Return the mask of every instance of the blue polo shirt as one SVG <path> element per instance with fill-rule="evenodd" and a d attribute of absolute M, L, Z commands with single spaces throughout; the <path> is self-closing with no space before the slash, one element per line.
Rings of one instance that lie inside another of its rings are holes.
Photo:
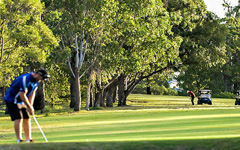
<path fill-rule="evenodd" d="M 23 102 L 20 98 L 19 94 L 21 93 L 19 92 L 27 92 L 27 97 L 29 97 L 32 93 L 35 89 L 36 90 L 39 83 L 38 81 L 33 78 L 32 74 L 33 72 L 26 74 L 24 74 L 18 77 L 14 80 L 10 86 L 10 87 L 7 91 L 4 98 L 5 100 L 6 101 L 10 103 L 15 103 L 15 104 L 19 103 L 23 103 Z"/>

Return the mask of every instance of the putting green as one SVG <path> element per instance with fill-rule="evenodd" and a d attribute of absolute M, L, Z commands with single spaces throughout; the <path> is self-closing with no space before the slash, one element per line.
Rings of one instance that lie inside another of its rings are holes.
<path fill-rule="evenodd" d="M 59 142 L 63 143 L 82 142 L 92 143 L 99 142 L 107 143 L 116 142 L 135 142 L 140 144 L 142 142 L 159 142 L 168 145 L 168 143 L 177 143 L 182 141 L 207 140 L 221 140 L 240 139 L 240 112 L 239 114 L 240 108 L 230 104 L 235 100 L 219 99 L 211 106 L 206 105 L 198 106 L 191 106 L 188 97 L 160 96 L 136 95 L 131 95 L 128 104 L 133 105 L 127 107 L 113 108 L 101 110 L 94 110 L 87 112 L 83 110 L 77 113 L 63 113 L 53 114 L 48 117 L 41 115 L 36 115 L 37 118 L 49 142 Z M 8 144 L 15 143 L 15 138 L 13 128 L 13 122 L 9 121 L 9 117 L 0 117 L 0 144 Z M 38 143 L 45 142 L 35 123 L 32 120 L 33 130 L 33 137 Z M 182 102 L 176 108 L 176 104 L 171 105 L 172 101 Z M 143 101 L 141 102 L 135 102 L 133 101 Z M 171 107 L 164 107 L 169 105 Z M 188 144 L 193 145 L 197 144 Z"/>

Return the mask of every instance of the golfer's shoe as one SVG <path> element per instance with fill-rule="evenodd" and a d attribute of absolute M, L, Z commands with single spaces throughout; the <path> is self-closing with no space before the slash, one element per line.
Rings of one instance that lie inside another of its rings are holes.
<path fill-rule="evenodd" d="M 21 139 L 19 139 L 15 142 L 19 143 L 23 143 L 25 141 Z"/>
<path fill-rule="evenodd" d="M 26 140 L 27 143 L 32 143 L 36 142 L 32 139 L 30 140 Z"/>

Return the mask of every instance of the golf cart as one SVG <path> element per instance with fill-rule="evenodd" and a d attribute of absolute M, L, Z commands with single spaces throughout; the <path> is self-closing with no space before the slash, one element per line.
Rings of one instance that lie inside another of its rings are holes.
<path fill-rule="evenodd" d="M 235 105 L 240 105 L 240 90 L 238 90 L 237 93 L 236 102 L 235 100 Z"/>
<path fill-rule="evenodd" d="M 199 90 L 198 103 L 200 105 L 204 104 L 202 103 L 212 105 L 211 96 L 211 90 L 202 89 L 204 90 Z"/>

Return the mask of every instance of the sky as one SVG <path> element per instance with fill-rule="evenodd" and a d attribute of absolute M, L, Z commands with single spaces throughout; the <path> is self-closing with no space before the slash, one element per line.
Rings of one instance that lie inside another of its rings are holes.
<path fill-rule="evenodd" d="M 223 6 L 222 7 L 223 1 L 224 0 L 204 0 L 204 1 L 207 6 L 207 10 L 213 12 L 221 18 L 223 18 L 225 16 L 225 12 Z M 228 2 L 230 2 L 232 6 L 236 6 L 238 4 L 238 0 L 228 0 Z"/>

